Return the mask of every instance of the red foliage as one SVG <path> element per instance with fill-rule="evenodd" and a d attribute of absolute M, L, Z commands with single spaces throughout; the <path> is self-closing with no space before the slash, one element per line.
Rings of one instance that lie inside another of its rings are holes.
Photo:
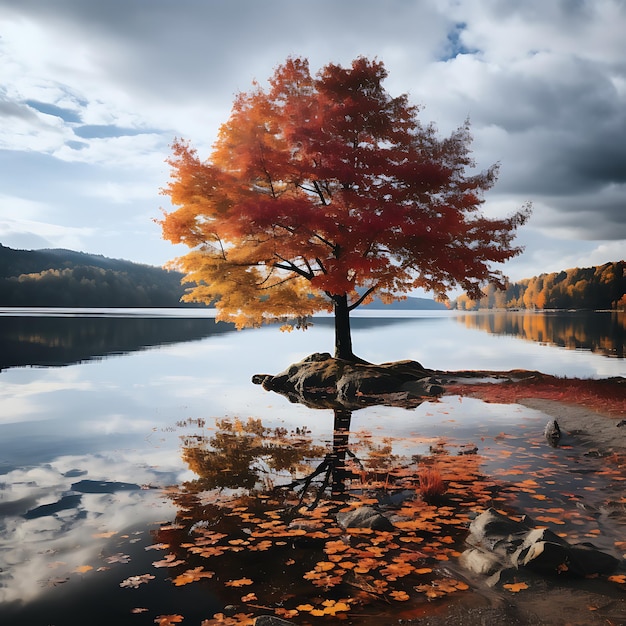
<path fill-rule="evenodd" d="M 306 59 L 291 58 L 278 67 L 266 91 L 257 84 L 252 92 L 239 94 L 208 160 L 203 162 L 187 142 L 177 141 L 173 147 L 171 182 L 164 191 L 178 208 L 161 220 L 164 239 L 188 245 L 193 251 L 177 261 L 192 286 L 186 299 L 216 303 L 221 319 L 229 319 L 241 327 L 285 316 L 309 315 L 316 311 L 342 308 L 341 318 L 363 301 L 363 291 L 392 300 L 417 287 L 427 288 L 443 298 L 450 287 L 459 286 L 475 297 L 481 296 L 480 286 L 490 281 L 502 282 L 501 273 L 490 268 L 522 252 L 513 245 L 515 230 L 528 219 L 528 208 L 507 218 L 493 219 L 481 215 L 482 196 L 496 181 L 497 165 L 476 174 L 470 152 L 471 137 L 467 121 L 447 138 L 439 139 L 432 125 L 422 126 L 406 95 L 391 97 L 381 85 L 388 74 L 381 62 L 358 58 L 347 69 L 330 63 L 312 78 Z"/>
<path fill-rule="evenodd" d="M 626 380 L 620 378 L 595 380 L 589 379 L 568 379 L 539 374 L 515 381 L 500 383 L 459 384 L 451 385 L 446 388 L 446 393 L 478 397 L 486 401 L 501 403 L 514 403 L 525 398 L 540 398 L 584 406 L 592 410 L 602 412 L 615 417 L 626 416 Z"/>

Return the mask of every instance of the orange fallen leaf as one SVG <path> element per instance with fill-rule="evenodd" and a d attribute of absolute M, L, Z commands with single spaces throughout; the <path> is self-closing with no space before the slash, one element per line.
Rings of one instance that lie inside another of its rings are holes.
<path fill-rule="evenodd" d="M 226 587 L 227 586 L 234 587 L 238 587 L 245 586 L 253 584 L 252 580 L 248 578 L 241 578 L 243 579 L 232 580 L 225 582 Z"/>
<path fill-rule="evenodd" d="M 394 600 L 399 601 L 405 601 L 409 600 L 409 595 L 404 591 L 393 591 L 389 594 Z"/>
<path fill-rule="evenodd" d="M 626 584 L 626 575 L 621 574 L 619 575 L 613 575 L 608 577 L 608 580 L 619 584 Z"/>
<path fill-rule="evenodd" d="M 183 621 L 183 616 L 176 614 L 172 615 L 167 615 L 157 616 L 154 622 L 159 626 L 170 626 L 173 624 L 179 623 Z"/>
<path fill-rule="evenodd" d="M 76 573 L 85 573 L 93 569 L 93 567 L 89 565 L 83 565 L 78 567 L 73 571 Z"/>
<path fill-rule="evenodd" d="M 246 595 L 241 597 L 242 602 L 249 602 L 254 601 L 258 599 L 255 593 L 250 593 Z"/>
<path fill-rule="evenodd" d="M 504 584 L 503 587 L 509 591 L 513 593 L 516 593 L 520 591 L 528 588 L 527 584 L 523 582 L 519 582 L 521 583 L 514 583 Z"/>
<path fill-rule="evenodd" d="M 210 571 L 204 571 L 202 566 L 196 568 L 188 570 L 176 577 L 172 581 L 175 586 L 182 586 L 190 583 L 195 582 L 203 578 L 210 578 L 214 576 L 214 572 Z"/>

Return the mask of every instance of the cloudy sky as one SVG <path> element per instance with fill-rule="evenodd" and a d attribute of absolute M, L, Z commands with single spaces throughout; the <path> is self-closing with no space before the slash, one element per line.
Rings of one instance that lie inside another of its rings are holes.
<path fill-rule="evenodd" d="M 385 87 L 393 95 L 408 93 L 412 102 L 423 106 L 422 121 L 434 121 L 444 135 L 470 118 L 474 136 L 474 154 L 479 167 L 501 163 L 499 183 L 488 194 L 484 212 L 493 216 L 507 214 L 531 200 L 535 213 L 518 238 L 527 251 L 502 269 L 513 279 L 576 266 L 589 266 L 626 257 L 626 0 L 255 0 L 0 0 L 0 244 L 16 248 L 62 247 L 158 265 L 187 251 L 161 240 L 159 227 L 152 221 L 169 202 L 158 191 L 168 182 L 169 170 L 164 162 L 174 137 L 188 138 L 206 157 L 237 92 L 248 90 L 255 79 L 263 83 L 288 56 L 307 56 L 313 72 L 329 62 L 347 65 L 357 56 L 377 57 L 390 71 Z"/>

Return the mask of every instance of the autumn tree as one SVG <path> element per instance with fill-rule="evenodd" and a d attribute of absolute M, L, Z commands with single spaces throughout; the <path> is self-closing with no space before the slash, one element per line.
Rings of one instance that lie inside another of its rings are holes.
<path fill-rule="evenodd" d="M 522 251 L 513 245 L 514 231 L 528 219 L 528 208 L 502 219 L 490 219 L 479 211 L 484 194 L 496 181 L 497 165 L 476 173 L 470 153 L 471 136 L 467 122 L 448 137 L 439 138 L 433 125 L 422 125 L 418 118 L 419 108 L 410 104 L 406 95 L 391 97 L 382 85 L 387 73 L 382 63 L 359 57 L 347 68 L 329 63 L 314 78 L 305 59 L 291 58 L 277 68 L 266 89 L 256 83 L 251 91 L 237 96 L 230 117 L 221 128 L 210 157 L 203 161 L 188 141 L 176 140 L 170 160 L 172 179 L 164 191 L 176 208 L 161 219 L 164 239 L 185 244 L 192 250 L 175 262 L 191 286 L 184 300 L 216 303 L 218 319 L 233 321 L 240 328 L 284 318 L 304 318 L 322 310 L 335 312 L 335 357 L 354 360 L 349 313 L 376 294 L 388 303 L 421 286 L 444 299 L 449 288 L 462 287 L 472 298 L 479 298 L 481 285 L 504 278 L 490 264 L 503 262 Z"/>

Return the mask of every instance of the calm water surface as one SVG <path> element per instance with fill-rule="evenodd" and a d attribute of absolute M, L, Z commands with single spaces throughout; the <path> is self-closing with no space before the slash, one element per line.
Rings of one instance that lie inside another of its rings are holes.
<path fill-rule="evenodd" d="M 332 439 L 333 413 L 309 410 L 250 383 L 253 373 L 276 373 L 314 351 L 332 351 L 333 331 L 331 318 L 320 318 L 307 332 L 280 333 L 276 327 L 236 332 L 202 313 L 161 311 L 23 311 L 19 313 L 0 311 L 0 624 L 152 624 L 158 615 L 183 614 L 188 624 L 196 624 L 222 610 L 228 598 L 209 580 L 184 586 L 172 585 L 172 572 L 152 565 L 161 555 L 145 549 L 157 542 L 161 525 L 180 516 L 180 503 L 163 489 L 198 480 L 197 469 L 184 454 L 192 438 L 203 443 L 216 427 L 216 420 L 259 419 L 267 429 L 307 430 L 312 445 L 328 446 Z M 369 311 L 353 319 L 354 351 L 372 363 L 411 358 L 429 368 L 444 370 L 525 368 L 556 375 L 598 378 L 626 375 L 623 353 L 624 317 L 609 313 L 581 318 L 428 312 L 390 317 Z M 514 405 L 506 407 L 447 396 L 439 402 L 427 402 L 412 411 L 376 406 L 354 412 L 351 427 L 355 442 L 369 436 L 389 444 L 394 455 L 410 458 L 443 439 L 450 445 L 478 444 L 486 469 L 501 473 L 525 460 L 526 472 L 546 461 L 545 453 L 529 455 L 529 438 L 537 444 L 547 418 L 543 413 Z M 617 530 L 610 524 L 596 533 L 604 547 L 612 548 Z M 550 463 L 566 467 L 571 450 L 551 450 Z M 593 518 L 582 517 L 568 530 L 583 533 L 595 529 Z M 120 587 L 121 581 L 147 574 L 154 576 L 135 588 Z M 271 480 L 288 482 L 290 473 L 278 470 Z M 518 505 L 525 510 L 534 503 L 518 496 Z M 589 493 L 604 486 L 588 481 Z"/>

